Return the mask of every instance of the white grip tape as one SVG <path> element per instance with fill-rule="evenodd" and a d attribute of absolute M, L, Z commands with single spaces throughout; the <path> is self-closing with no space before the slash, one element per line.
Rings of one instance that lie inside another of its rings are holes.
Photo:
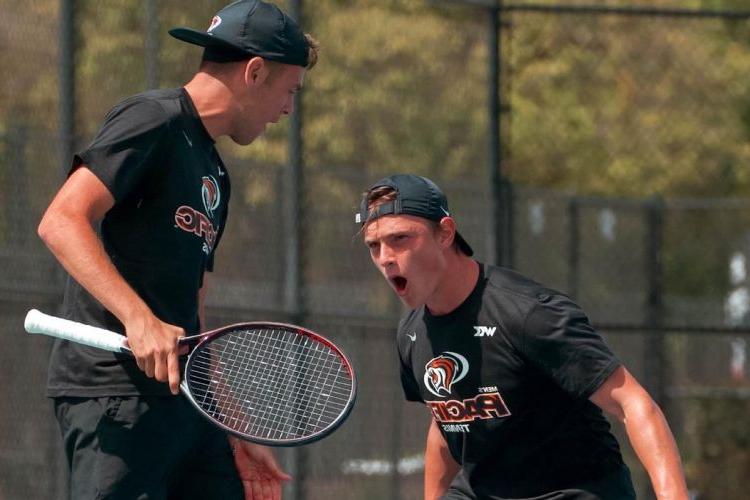
<path fill-rule="evenodd" d="M 125 337 L 114 332 L 42 313 L 35 308 L 27 312 L 24 324 L 25 330 L 29 333 L 46 335 L 75 342 L 113 352 L 121 352 L 127 350 Z"/>

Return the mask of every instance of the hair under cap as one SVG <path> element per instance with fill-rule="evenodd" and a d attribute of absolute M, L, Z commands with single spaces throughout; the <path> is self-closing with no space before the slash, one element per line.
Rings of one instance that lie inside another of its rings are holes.
<path fill-rule="evenodd" d="M 438 222 L 444 217 L 450 217 L 447 198 L 440 188 L 428 178 L 411 174 L 397 174 L 382 179 L 372 185 L 362 200 L 359 211 L 355 216 L 355 222 L 363 225 L 385 215 L 396 215 L 403 214 L 417 216 Z M 368 194 L 379 187 L 389 187 L 394 189 L 395 195 L 394 200 L 383 202 L 370 210 L 368 204 Z M 473 255 L 473 249 L 459 233 L 455 232 L 455 239 L 461 250 L 468 256 Z"/>

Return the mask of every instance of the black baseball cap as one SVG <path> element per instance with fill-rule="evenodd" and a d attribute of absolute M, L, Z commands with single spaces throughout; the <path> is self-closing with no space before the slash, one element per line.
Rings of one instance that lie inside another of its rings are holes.
<path fill-rule="evenodd" d="M 304 34 L 296 22 L 275 5 L 259 0 L 240 0 L 227 5 L 214 16 L 209 27 L 205 32 L 184 27 L 174 28 L 169 31 L 170 35 L 183 41 L 204 47 L 211 60 L 225 62 L 244 59 L 250 56 L 259 56 L 272 61 L 307 67 L 309 46 Z"/>
<path fill-rule="evenodd" d="M 368 212 L 368 205 L 367 194 L 363 197 L 360 207 L 360 211 L 355 216 L 355 222 L 363 225 L 382 216 L 403 214 L 416 216 L 439 222 L 442 218 L 451 216 L 448 210 L 448 204 L 446 196 L 436 184 L 425 177 L 409 174 L 396 174 L 382 179 L 371 186 L 368 192 L 380 187 L 392 187 L 396 193 L 395 199 L 381 204 Z M 462 252 L 469 256 L 473 255 L 473 249 L 457 231 L 454 238 Z"/>

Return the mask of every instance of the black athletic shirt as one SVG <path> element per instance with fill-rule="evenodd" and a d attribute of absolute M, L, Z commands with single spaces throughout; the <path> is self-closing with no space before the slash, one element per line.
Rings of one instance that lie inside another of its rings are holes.
<path fill-rule="evenodd" d="M 74 158 L 72 171 L 84 164 L 106 185 L 116 201 L 97 228 L 105 250 L 120 273 L 161 320 L 184 328 L 187 334 L 199 333 L 198 294 L 206 270 L 212 270 L 215 249 L 225 225 L 230 189 L 228 174 L 186 91 L 182 88 L 147 92 L 124 99 L 110 111 L 92 143 Z M 168 385 L 145 376 L 132 358 L 65 341 L 57 341 L 51 356 L 48 379 L 48 396 L 92 397 L 114 395 L 154 395 L 169 394 Z M 65 290 L 63 317 L 123 333 L 123 325 L 76 282 L 69 277 Z"/>
<path fill-rule="evenodd" d="M 580 308 L 565 296 L 506 269 L 480 264 L 480 275 L 474 290 L 460 306 L 447 315 L 433 316 L 424 306 L 409 313 L 399 324 L 397 342 L 401 365 L 401 377 L 406 399 L 425 402 L 446 441 L 453 457 L 462 467 L 452 484 L 449 498 L 495 499 L 508 498 L 584 498 L 623 499 L 634 498 L 629 472 L 623 462 L 618 445 L 601 410 L 588 399 L 620 364 L 593 328 Z"/>

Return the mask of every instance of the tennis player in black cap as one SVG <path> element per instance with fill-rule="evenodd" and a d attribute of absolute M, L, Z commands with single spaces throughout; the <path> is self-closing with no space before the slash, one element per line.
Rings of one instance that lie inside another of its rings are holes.
<path fill-rule="evenodd" d="M 53 399 L 70 468 L 70 497 L 74 499 L 279 499 L 282 481 L 288 479 L 270 449 L 231 439 L 211 426 L 177 393 L 180 376 L 177 337 L 199 333 L 205 325 L 202 312 L 207 285 L 205 274 L 213 269 L 214 253 L 225 228 L 230 191 L 229 174 L 213 143 L 219 136 L 227 136 L 240 145 L 250 144 L 271 123 L 292 112 L 295 94 L 302 88 L 304 74 L 317 60 L 317 43 L 275 5 L 258 0 L 241 0 L 226 7 L 213 18 L 206 32 L 180 27 L 169 32 L 177 38 L 206 48 L 196 76 L 182 88 L 150 91 L 124 99 L 111 110 L 90 145 L 74 156 L 69 176 L 49 206 L 38 228 L 39 234 L 69 274 L 62 310 L 66 318 L 124 333 L 136 360 L 63 341 L 55 343 L 50 363 L 47 392 Z"/>
<path fill-rule="evenodd" d="M 425 452 L 425 500 L 576 499 L 618 500 L 635 498 L 630 476 L 602 409 L 624 423 L 629 439 L 649 475 L 659 499 L 687 499 L 687 492 L 678 451 L 673 436 L 658 406 L 604 343 L 579 307 L 564 295 L 509 270 L 475 261 L 471 247 L 457 231 L 444 194 L 432 181 L 415 175 L 395 175 L 378 181 L 365 195 L 355 221 L 363 225 L 363 234 L 373 262 L 400 298 L 411 309 L 398 325 L 397 340 L 402 384 L 407 399 L 425 403 L 432 415 Z"/>

